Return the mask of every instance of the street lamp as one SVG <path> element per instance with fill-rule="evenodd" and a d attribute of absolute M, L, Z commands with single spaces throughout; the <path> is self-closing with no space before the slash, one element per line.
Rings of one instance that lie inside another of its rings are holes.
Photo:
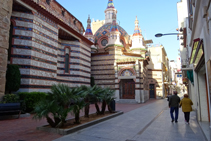
<path fill-rule="evenodd" d="M 168 33 L 166 34 L 158 33 L 154 36 L 157 37 L 161 37 L 167 35 L 183 35 L 183 33 Z"/>

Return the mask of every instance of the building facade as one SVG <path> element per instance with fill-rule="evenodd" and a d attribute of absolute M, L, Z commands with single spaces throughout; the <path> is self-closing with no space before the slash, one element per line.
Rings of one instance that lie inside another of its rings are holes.
<path fill-rule="evenodd" d="M 48 91 L 53 84 L 64 83 L 71 87 L 74 87 L 82 85 L 90 86 L 91 60 L 91 48 L 92 42 L 83 36 L 84 29 L 81 22 L 60 5 L 58 2 L 46 0 L 33 1 L 25 0 L 17 0 L 13 2 L 11 19 L 10 30 L 8 57 L 8 64 L 15 64 L 19 65 L 21 74 L 21 82 L 20 91 L 25 91 L 29 92 L 34 91 Z"/>
<path fill-rule="evenodd" d="M 98 20 L 98 23 L 95 27 L 96 22 L 92 23 L 93 29 L 99 28 L 98 29 L 93 36 L 94 41 L 96 49 L 95 51 L 93 48 L 91 64 L 91 74 L 94 78 L 96 84 L 102 87 L 109 87 L 116 90 L 115 98 L 116 96 L 116 101 L 120 101 L 126 99 L 134 100 L 139 103 L 143 103 L 149 99 L 148 78 L 148 70 L 147 66 L 150 60 L 148 56 L 146 55 L 147 51 L 143 36 L 139 27 L 139 22 L 136 16 L 134 33 L 131 40 L 130 37 L 127 33 L 116 21 L 117 14 L 117 10 L 115 9 L 113 1 L 109 0 L 107 7 L 105 11 L 105 18 L 104 22 Z M 105 23 L 101 27 L 97 28 L 101 23 Z M 86 31 L 85 35 L 91 40 Z"/>
<path fill-rule="evenodd" d="M 185 9 L 188 13 L 187 17 L 185 17 L 183 21 L 178 24 L 181 26 L 181 33 L 183 33 L 183 41 L 187 56 L 186 64 L 182 65 L 182 69 L 184 76 L 189 79 L 187 86 L 188 86 L 188 93 L 192 99 L 194 104 L 194 108 L 197 112 L 197 117 L 198 121 L 207 122 L 210 126 L 210 106 L 211 100 L 210 102 L 211 95 L 210 97 L 211 87 L 211 70 L 210 65 L 211 55 L 210 28 L 211 26 L 210 21 L 211 9 L 210 5 L 211 1 L 209 0 L 185 0 L 187 1 L 182 1 L 178 4 L 183 5 L 183 12 Z"/>
<path fill-rule="evenodd" d="M 9 38 L 10 22 L 11 24 L 10 19 L 12 12 L 12 8 L 13 0 L 7 0 L 9 1 L 1 0 L 0 1 L 0 32 L 1 30 L 0 35 L 0 98 L 4 95 L 5 91 L 6 75 L 7 63 L 7 59 L 6 59 L 8 55 L 9 42 Z"/>
<path fill-rule="evenodd" d="M 150 88 L 150 97 L 153 98 L 161 98 L 165 97 L 170 94 L 170 81 L 169 66 L 169 62 L 165 48 L 161 45 L 155 45 L 157 46 L 152 46 L 148 48 L 149 52 L 150 60 L 148 67 L 149 84 Z M 152 91 L 154 90 L 155 92 Z"/>
<path fill-rule="evenodd" d="M 114 6 L 113 0 L 108 0 L 107 8 L 105 10 L 105 20 L 91 23 L 90 17 L 88 17 L 86 31 L 80 21 L 70 13 L 55 0 L 16 0 L 12 1 L 1 1 L 1 17 L 4 24 L 0 26 L 5 32 L 1 42 L 1 53 L 2 62 L 1 75 L 1 81 L 0 85 L 2 88 L 0 94 L 3 95 L 5 86 L 5 75 L 8 64 L 15 64 L 20 67 L 21 79 L 21 85 L 19 91 L 25 92 L 40 91 L 47 92 L 53 84 L 63 83 L 71 87 L 75 87 L 83 85 L 90 86 L 90 77 L 93 76 L 96 84 L 102 87 L 109 87 L 115 90 L 116 101 L 127 100 L 131 100 L 138 103 L 146 102 L 150 98 L 162 98 L 168 95 L 169 91 L 168 86 L 169 79 L 168 72 L 168 59 L 164 47 L 160 47 L 161 58 L 159 68 L 153 67 L 149 67 L 150 62 L 154 62 L 154 57 L 150 58 L 150 54 L 148 48 L 148 44 L 152 44 L 152 40 L 145 40 L 142 34 L 137 16 L 135 20 L 134 31 L 133 35 L 128 35 L 124 28 L 118 25 L 117 21 L 117 11 Z"/>

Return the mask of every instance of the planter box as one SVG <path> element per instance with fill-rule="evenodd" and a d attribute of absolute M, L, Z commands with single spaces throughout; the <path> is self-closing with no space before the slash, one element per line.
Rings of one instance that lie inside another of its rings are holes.
<path fill-rule="evenodd" d="M 37 131 L 38 130 L 54 133 L 57 133 L 62 135 L 66 135 L 77 131 L 93 125 L 101 122 L 112 118 L 120 115 L 124 113 L 121 111 L 117 111 L 117 112 L 113 114 L 99 119 L 83 124 L 77 126 L 69 129 L 63 129 L 55 128 L 45 127 L 49 125 L 40 126 L 42 127 L 37 127 Z"/>

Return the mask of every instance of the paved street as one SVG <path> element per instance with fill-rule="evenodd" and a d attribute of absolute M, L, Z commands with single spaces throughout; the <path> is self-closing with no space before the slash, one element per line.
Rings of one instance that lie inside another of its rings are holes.
<path fill-rule="evenodd" d="M 206 140 L 196 120 L 195 112 L 191 112 L 191 116 L 190 125 L 185 124 L 183 114 L 180 108 L 180 110 L 178 123 L 171 123 L 169 112 L 168 104 L 165 98 L 161 100 L 158 100 L 150 104 L 148 104 L 117 117 L 98 124 L 69 135 L 64 136 L 53 141 L 113 141 L 206 141 Z"/>

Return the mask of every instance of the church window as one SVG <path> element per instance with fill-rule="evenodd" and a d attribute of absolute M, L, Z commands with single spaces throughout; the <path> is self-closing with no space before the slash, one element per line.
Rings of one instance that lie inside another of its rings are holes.
<path fill-rule="evenodd" d="M 69 49 L 67 47 L 65 50 L 65 73 L 68 73 L 69 71 Z"/>
<path fill-rule="evenodd" d="M 124 45 L 124 41 L 122 40 L 119 41 L 123 44 L 121 45 Z"/>
<path fill-rule="evenodd" d="M 51 1 L 51 0 L 46 0 L 46 2 L 49 6 Z"/>
<path fill-rule="evenodd" d="M 62 11 L 62 16 L 66 15 L 65 14 L 65 11 L 63 9 Z"/>
<path fill-rule="evenodd" d="M 107 46 L 105 45 L 109 42 L 105 39 L 104 38 L 101 42 L 102 47 L 103 46 Z"/>
<path fill-rule="evenodd" d="M 13 24 L 11 23 L 10 27 L 9 38 L 9 42 L 8 55 L 8 62 L 10 62 L 11 56 L 12 40 L 13 30 Z"/>

